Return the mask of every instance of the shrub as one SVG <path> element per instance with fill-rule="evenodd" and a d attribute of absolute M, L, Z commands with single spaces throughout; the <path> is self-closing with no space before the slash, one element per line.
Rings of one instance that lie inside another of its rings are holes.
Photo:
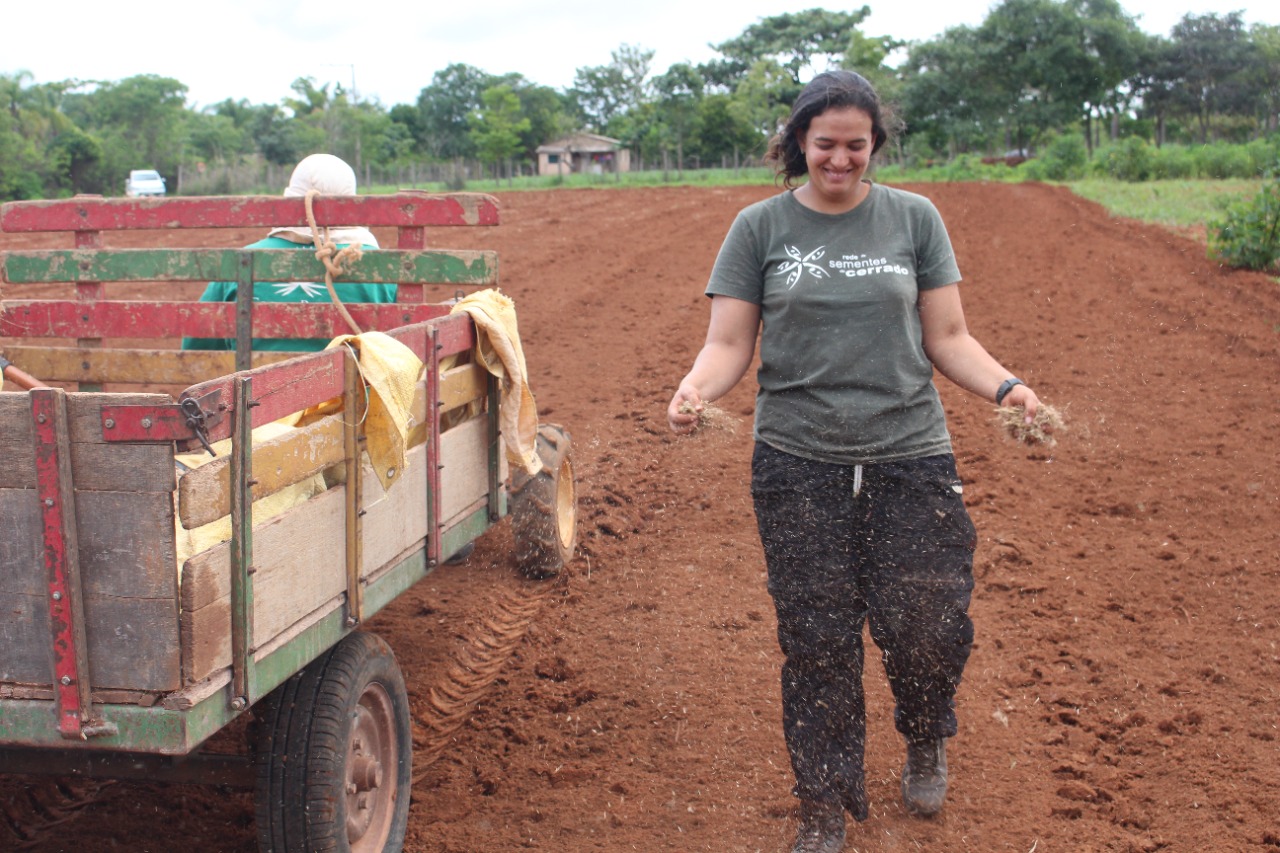
<path fill-rule="evenodd" d="M 1253 178 L 1257 173 L 1253 166 L 1252 160 L 1244 147 L 1223 143 L 1213 143 L 1196 149 L 1196 158 L 1199 164 L 1199 172 L 1202 177 L 1213 179 L 1242 178 Z"/>
<path fill-rule="evenodd" d="M 1262 271 L 1280 271 L 1280 174 L 1273 172 L 1264 183 L 1257 196 L 1229 207 L 1223 218 L 1210 223 L 1208 234 L 1210 255 L 1232 266 Z"/>
<path fill-rule="evenodd" d="M 1055 136 L 1041 151 L 1038 157 L 1027 162 L 1023 168 L 1027 177 L 1036 180 L 1062 181 L 1079 179 L 1085 176 L 1088 165 L 1088 154 L 1082 135 L 1070 133 Z"/>
<path fill-rule="evenodd" d="M 1141 137 L 1130 137 L 1122 141 L 1100 150 L 1095 160 L 1095 168 L 1104 175 L 1128 182 L 1140 182 L 1150 179 L 1152 175 L 1154 157 L 1152 147 Z"/>
<path fill-rule="evenodd" d="M 1198 165 L 1192 152 L 1182 145 L 1171 145 L 1159 148 L 1153 161 L 1151 178 L 1157 180 L 1183 180 L 1198 177 Z"/>

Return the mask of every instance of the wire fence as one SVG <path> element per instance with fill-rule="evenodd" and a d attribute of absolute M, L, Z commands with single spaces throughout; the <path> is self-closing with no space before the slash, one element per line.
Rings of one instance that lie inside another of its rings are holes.
<path fill-rule="evenodd" d="M 412 162 L 389 165 L 362 164 L 357 170 L 359 185 L 365 189 L 423 189 L 437 191 L 462 191 L 471 183 L 503 183 L 538 177 L 537 166 L 528 162 L 484 163 L 473 160 L 454 160 L 442 162 Z M 279 194 L 288 182 L 293 167 L 260 161 L 248 161 L 237 164 L 204 164 L 180 167 L 176 185 L 169 188 L 176 195 L 210 195 Z M 628 173 L 635 175 L 639 173 L 658 179 L 678 178 L 686 171 L 696 172 L 708 169 L 741 170 L 761 168 L 760 159 L 730 155 L 711 163 L 692 156 L 680 164 L 672 157 L 649 160 L 636 156 Z M 602 170 L 592 175 L 601 183 L 622 182 L 625 175 Z"/>

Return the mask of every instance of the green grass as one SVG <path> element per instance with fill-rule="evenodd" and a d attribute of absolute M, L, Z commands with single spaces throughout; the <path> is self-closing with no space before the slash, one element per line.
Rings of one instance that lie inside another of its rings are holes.
<path fill-rule="evenodd" d="M 774 170 L 761 167 L 744 168 L 737 169 L 685 169 L 681 175 L 672 169 L 665 173 L 660 170 L 597 175 L 577 174 L 562 176 L 530 176 L 496 180 L 491 178 L 467 180 L 461 191 L 493 194 L 527 190 L 596 188 L 623 188 L 657 186 L 730 186 L 772 184 Z M 442 182 L 424 182 L 415 188 L 429 192 L 458 191 Z M 375 186 L 366 191 L 373 193 L 388 193 L 398 191 L 401 187 Z"/>
<path fill-rule="evenodd" d="M 1262 180 L 1166 180 L 1132 183 L 1100 179 L 1089 179 L 1064 183 L 1077 195 L 1100 204 L 1113 215 L 1177 227 L 1191 227 L 1204 226 L 1217 217 L 1230 204 L 1250 198 L 1257 194 L 1262 185 Z"/>

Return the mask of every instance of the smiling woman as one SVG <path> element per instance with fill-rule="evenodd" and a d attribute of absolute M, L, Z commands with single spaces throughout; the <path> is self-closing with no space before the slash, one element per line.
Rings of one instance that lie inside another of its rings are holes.
<path fill-rule="evenodd" d="M 738 215 L 716 259 L 706 291 L 713 298 L 706 342 L 668 405 L 671 430 L 689 434 L 707 404 L 732 390 L 760 350 L 752 470 L 752 494 L 783 655 L 782 684 L 783 726 L 800 802 L 800 822 L 793 853 L 837 853 L 845 844 L 845 813 L 860 821 L 870 814 L 864 767 L 866 707 L 862 683 L 864 625 L 880 649 L 896 705 L 893 719 L 907 749 L 901 780 L 903 803 L 912 814 L 931 816 L 942 809 L 948 785 L 945 741 L 958 733 L 954 699 L 974 638 L 969 612 L 976 533 L 965 507 L 934 370 L 971 392 L 1034 417 L 1039 399 L 968 334 L 959 295 L 960 272 L 940 214 L 925 197 L 864 180 L 871 158 L 887 142 L 889 119 L 869 81 L 849 70 L 820 73 L 803 90 L 769 152 L 788 191 L 748 207 Z"/>

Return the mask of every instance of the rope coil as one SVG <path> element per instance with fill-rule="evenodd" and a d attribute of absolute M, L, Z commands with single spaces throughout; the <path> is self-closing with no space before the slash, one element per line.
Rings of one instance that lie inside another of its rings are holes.
<path fill-rule="evenodd" d="M 331 299 L 351 329 L 358 335 L 363 333 L 339 297 L 334 286 L 333 277 L 342 275 L 348 270 L 350 265 L 359 261 L 363 254 L 361 247 L 355 244 L 350 244 L 340 249 L 329 237 L 327 226 L 323 231 L 317 226 L 313 208 L 313 198 L 321 193 L 312 188 L 305 193 L 304 201 L 308 225 L 311 230 L 316 251 L 314 256 L 325 265 L 325 285 Z"/>

